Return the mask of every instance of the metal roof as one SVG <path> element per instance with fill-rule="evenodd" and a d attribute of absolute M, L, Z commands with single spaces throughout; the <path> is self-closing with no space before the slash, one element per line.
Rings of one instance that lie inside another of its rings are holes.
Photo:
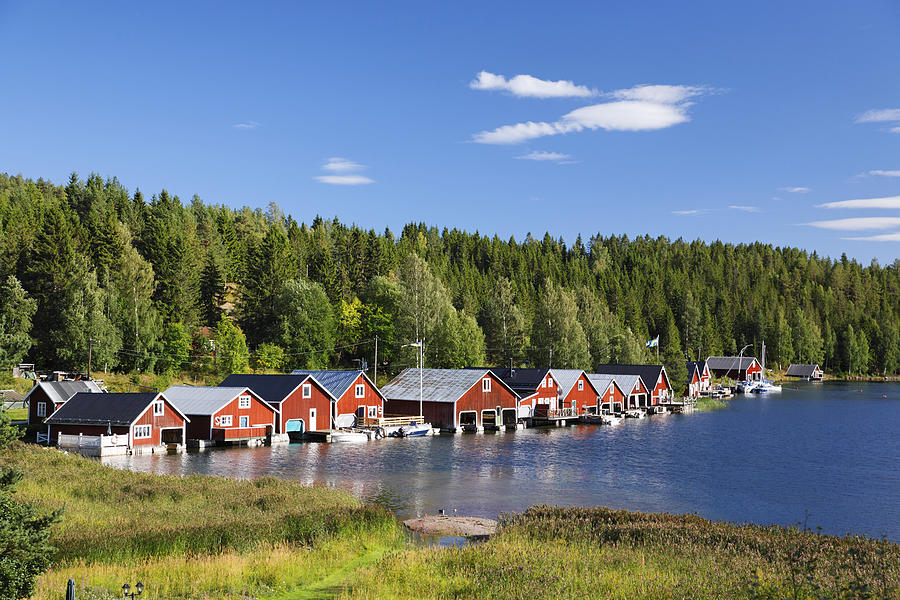
<path fill-rule="evenodd" d="M 749 368 L 755 362 L 759 363 L 755 357 L 744 356 L 740 357 L 734 356 L 730 357 L 722 356 L 711 356 L 706 359 L 707 364 L 711 370 L 722 371 L 732 370 L 735 371 L 743 371 Z"/>
<path fill-rule="evenodd" d="M 671 385 L 663 365 L 645 365 L 641 364 L 637 365 L 621 364 L 602 364 L 597 366 L 596 372 L 601 374 L 622 375 L 639 375 L 650 393 L 655 388 L 661 373 L 671 388 Z"/>
<path fill-rule="evenodd" d="M 488 374 L 492 374 L 501 385 L 506 385 L 489 369 L 422 369 L 422 400 L 428 402 L 444 402 L 451 403 L 455 402 L 464 394 Z M 418 401 L 420 397 L 420 368 L 407 368 L 381 390 L 385 398 L 389 400 L 399 400 Z M 506 386 L 517 398 L 518 396 L 514 390 Z"/>
<path fill-rule="evenodd" d="M 560 391 L 560 397 L 565 398 L 576 384 L 581 375 L 585 374 L 585 371 L 577 369 L 554 369 L 550 369 L 551 374 L 558 384 Z"/>
<path fill-rule="evenodd" d="M 248 387 L 215 387 L 180 385 L 175 385 L 162 392 L 164 396 L 185 415 L 212 415 L 239 396 L 248 392 L 253 393 Z M 262 403 L 273 412 L 278 412 L 273 406 L 263 400 Z"/>
<path fill-rule="evenodd" d="M 99 387 L 94 381 L 86 380 L 79 380 L 77 381 L 57 381 L 53 382 L 43 381 L 37 382 L 27 394 L 26 399 L 38 388 L 41 388 L 51 401 L 55 404 L 60 404 L 65 402 L 77 393 L 85 392 L 92 393 L 104 393 L 104 390 Z"/>
<path fill-rule="evenodd" d="M 363 376 L 380 395 L 380 392 L 362 370 L 306 370 L 298 369 L 293 371 L 291 375 L 311 375 L 320 383 L 336 398 L 342 397 L 350 388 L 359 376 Z"/>
<path fill-rule="evenodd" d="M 614 385 L 622 390 L 623 394 L 627 396 L 633 388 L 629 388 L 628 392 L 623 391 L 620 383 L 618 383 L 612 375 L 594 374 L 587 374 L 587 377 L 591 384 L 597 392 L 598 395 L 603 395 L 611 385 Z M 636 381 L 638 376 L 633 376 Z"/>
<path fill-rule="evenodd" d="M 594 382 L 594 378 L 608 378 L 614 380 L 625 396 L 629 396 L 637 385 L 639 381 L 642 383 L 644 388 L 649 390 L 639 375 L 615 374 L 602 373 L 598 374 L 588 374 L 588 378 Z"/>
<path fill-rule="evenodd" d="M 791 364 L 786 371 L 786 376 L 801 377 L 812 377 L 819 365 L 817 364 Z"/>
<path fill-rule="evenodd" d="M 101 394 L 82 392 L 74 395 L 49 417 L 44 423 L 51 424 L 91 424 L 127 426 L 134 422 L 160 395 L 159 393 L 107 393 Z"/>
<path fill-rule="evenodd" d="M 517 392 L 524 392 L 528 395 L 533 393 L 538 389 L 545 379 L 550 370 L 545 368 L 502 368 L 492 368 L 491 371 L 509 387 Z"/>
<path fill-rule="evenodd" d="M 262 399 L 272 405 L 280 404 L 299 386 L 308 379 L 312 379 L 334 400 L 336 399 L 327 388 L 311 375 L 263 374 L 231 374 L 220 383 L 218 387 L 245 387 L 249 388 Z"/>

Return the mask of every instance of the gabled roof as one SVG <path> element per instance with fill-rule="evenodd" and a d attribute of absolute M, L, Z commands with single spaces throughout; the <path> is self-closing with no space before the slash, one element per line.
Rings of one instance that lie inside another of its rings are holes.
<path fill-rule="evenodd" d="M 597 366 L 596 371 L 599 374 L 626 375 L 639 375 L 644 383 L 649 393 L 652 393 L 661 374 L 670 388 L 672 387 L 663 365 L 639 365 L 617 364 L 602 364 Z"/>
<path fill-rule="evenodd" d="M 521 395 L 529 395 L 537 391 L 551 369 L 543 368 L 500 368 L 492 368 L 491 371 L 509 387 Z"/>
<path fill-rule="evenodd" d="M 12 389 L 6 389 L 4 390 L 0 390 L 0 401 L 7 403 L 17 403 L 24 402 L 25 397 L 17 391 Z"/>
<path fill-rule="evenodd" d="M 819 366 L 818 364 L 791 364 L 786 371 L 786 376 L 803 377 L 812 377 Z"/>
<path fill-rule="evenodd" d="M 596 377 L 600 382 L 604 378 L 613 379 L 626 397 L 630 395 L 639 382 L 641 383 L 643 388 L 649 392 L 647 386 L 639 375 L 615 374 L 588 374 L 588 378 L 593 381 Z M 595 383 L 595 387 L 597 387 L 598 383 Z"/>
<path fill-rule="evenodd" d="M 164 397 L 169 400 L 171 404 L 187 415 L 212 415 L 241 395 L 253 391 L 246 387 L 225 387 L 221 386 L 215 387 L 180 385 L 174 385 L 163 392 Z M 264 400 L 261 401 L 266 407 L 274 412 L 278 412 L 276 408 Z"/>
<path fill-rule="evenodd" d="M 456 401 L 488 374 L 493 374 L 490 369 L 422 369 L 422 400 L 429 402 L 443 402 L 452 403 Z M 385 398 L 389 400 L 420 401 L 420 368 L 407 368 L 381 390 Z M 515 396 L 519 397 L 517 393 L 494 374 L 495 378 Z"/>
<path fill-rule="evenodd" d="M 162 394 L 150 392 L 146 393 L 107 393 L 101 394 L 82 392 L 74 395 L 49 417 L 44 423 L 49 424 L 84 424 L 128 426 L 141 416 L 157 398 L 165 398 Z M 176 410 L 187 422 L 189 420 L 176 406 Z"/>
<path fill-rule="evenodd" d="M 60 404 L 65 402 L 77 393 L 85 392 L 92 393 L 104 393 L 104 390 L 99 387 L 94 381 L 86 380 L 80 380 L 78 381 L 40 381 L 35 384 L 25 397 L 27 399 L 36 389 L 41 388 L 50 400 L 55 404 Z"/>
<path fill-rule="evenodd" d="M 364 377 L 372 386 L 380 396 L 381 393 L 371 380 L 366 376 L 365 372 L 359 370 L 355 371 L 351 370 L 305 370 L 299 369 L 292 371 L 292 375 L 311 375 L 327 389 L 336 398 L 342 397 L 356 380 L 360 376 Z"/>
<path fill-rule="evenodd" d="M 700 361 L 687 361 L 686 363 L 687 369 L 690 373 L 694 367 L 696 367 L 701 378 L 707 366 L 707 360 L 702 360 Z"/>
<path fill-rule="evenodd" d="M 225 378 L 217 387 L 245 387 L 249 388 L 267 403 L 274 405 L 279 404 L 303 383 L 309 379 L 315 381 L 333 400 L 337 400 L 324 385 L 311 375 L 263 374 L 232 374 Z"/>
<path fill-rule="evenodd" d="M 687 381 L 689 385 L 692 380 L 696 371 L 698 378 L 702 376 L 702 370 L 703 372 L 702 366 L 706 362 L 688 361 L 686 362 L 687 376 Z"/>
<path fill-rule="evenodd" d="M 617 387 L 624 396 L 627 397 L 633 388 L 633 385 L 626 391 L 613 375 L 592 374 L 587 374 L 587 377 L 591 384 L 597 392 L 598 396 L 604 394 L 611 385 Z M 640 377 L 637 376 L 624 376 L 636 382 Z"/>
<path fill-rule="evenodd" d="M 579 379 L 586 372 L 578 369 L 559 369 L 551 368 L 550 371 L 551 374 L 558 384 L 560 391 L 560 397 L 565 398 L 573 388 Z M 595 392 L 599 393 L 596 389 Z"/>
<path fill-rule="evenodd" d="M 711 356 L 706 359 L 707 364 L 711 370 L 722 371 L 732 370 L 733 371 L 743 371 L 749 368 L 753 363 L 758 361 L 755 357 L 741 356 L 743 357 L 729 356 Z"/>

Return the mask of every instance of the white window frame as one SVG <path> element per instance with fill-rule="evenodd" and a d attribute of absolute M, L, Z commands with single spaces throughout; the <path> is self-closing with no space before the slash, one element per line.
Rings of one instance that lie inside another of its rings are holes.
<path fill-rule="evenodd" d="M 551 388 L 553 387 L 553 378 L 550 376 L 548 376 L 547 379 L 546 387 Z"/>
<path fill-rule="evenodd" d="M 233 415 L 220 415 L 220 422 L 219 427 L 229 427 L 233 426 Z"/>
<path fill-rule="evenodd" d="M 302 398 L 307 399 L 311 398 L 311 384 L 307 383 L 305 383 L 302 387 Z"/>
<path fill-rule="evenodd" d="M 165 407 L 163 401 L 154 401 L 153 406 L 153 416 L 164 416 L 165 412 Z"/>
<path fill-rule="evenodd" d="M 251 397 L 248 395 L 240 395 L 239 398 L 239 406 L 238 404 L 239 409 L 247 409 L 251 408 Z"/>
<path fill-rule="evenodd" d="M 491 392 L 491 379 L 488 377 L 482 379 L 482 391 L 485 392 Z"/>
<path fill-rule="evenodd" d="M 134 428 L 134 439 L 148 439 L 152 437 L 152 425 L 136 425 Z"/>
<path fill-rule="evenodd" d="M 584 387 L 584 383 L 583 380 L 579 380 L 578 383 L 578 389 L 579 391 L 583 391 Z"/>
<path fill-rule="evenodd" d="M 239 418 L 239 427 L 242 428 L 248 428 L 250 427 L 249 420 L 249 415 L 240 415 Z"/>
<path fill-rule="evenodd" d="M 367 414 L 368 418 L 378 418 L 378 406 L 368 406 L 367 409 Z"/>
<path fill-rule="evenodd" d="M 37 413 L 37 417 L 47 417 L 46 411 L 47 407 L 47 403 L 43 401 L 37 403 L 37 408 L 36 406 Z"/>
<path fill-rule="evenodd" d="M 365 396 L 365 385 L 363 384 L 356 384 L 355 387 L 355 398 L 359 399 L 360 398 L 364 398 Z"/>

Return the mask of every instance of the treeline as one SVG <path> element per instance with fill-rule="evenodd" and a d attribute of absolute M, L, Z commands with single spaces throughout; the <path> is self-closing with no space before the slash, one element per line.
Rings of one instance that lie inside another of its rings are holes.
<path fill-rule="evenodd" d="M 836 261 L 792 248 L 614 236 L 578 239 L 570 246 L 548 235 L 519 241 L 409 223 L 397 236 L 388 229 L 381 233 L 317 217 L 309 224 L 298 222 L 271 203 L 266 210 L 208 205 L 195 196 L 188 204 L 164 191 L 147 198 L 139 190 L 131 194 L 118 180 L 92 175 L 83 181 L 73 174 L 65 186 L 0 174 L 0 367 L 27 359 L 42 368 L 86 369 L 89 347 L 94 365 L 124 371 L 288 369 L 373 364 L 377 336 L 379 369 L 388 374 L 416 363 L 416 350 L 402 345 L 425 338 L 426 366 L 523 365 L 589 368 L 596 363 L 652 360 L 643 342 L 660 335 L 660 356 L 674 380 L 683 381 L 685 359 L 738 352 L 741 347 L 766 341 L 769 366 L 785 366 L 790 362 L 818 362 L 831 371 L 868 374 L 896 374 L 900 360 L 900 264 L 863 266 L 845 256 Z"/>

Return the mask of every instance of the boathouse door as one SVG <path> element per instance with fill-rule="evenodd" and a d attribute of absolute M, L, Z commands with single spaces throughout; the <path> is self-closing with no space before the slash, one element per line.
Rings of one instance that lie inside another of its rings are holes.
<path fill-rule="evenodd" d="M 310 408 L 309 413 L 309 425 L 308 429 L 311 431 L 315 431 L 317 427 L 316 426 L 316 408 Z"/>

